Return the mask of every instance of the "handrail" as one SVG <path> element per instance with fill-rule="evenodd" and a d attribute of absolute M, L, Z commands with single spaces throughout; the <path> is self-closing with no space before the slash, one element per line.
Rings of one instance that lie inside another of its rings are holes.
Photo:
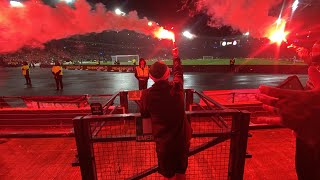
<path fill-rule="evenodd" d="M 251 94 L 254 95 L 258 93 L 250 92 L 230 92 L 228 93 L 214 93 L 213 95 L 219 96 L 224 95 L 232 95 L 232 103 L 236 103 L 235 102 L 236 95 L 247 95 Z"/>
<path fill-rule="evenodd" d="M 204 94 L 197 91 L 194 92 L 200 97 L 206 100 L 207 101 L 208 101 L 214 105 L 220 108 L 221 109 L 226 109 L 226 107 L 215 101 L 206 95 L 204 95 Z"/>
<path fill-rule="evenodd" d="M 116 98 L 119 94 L 119 92 L 115 94 L 114 94 L 103 107 L 103 114 L 107 113 L 106 112 L 113 103 Z"/>

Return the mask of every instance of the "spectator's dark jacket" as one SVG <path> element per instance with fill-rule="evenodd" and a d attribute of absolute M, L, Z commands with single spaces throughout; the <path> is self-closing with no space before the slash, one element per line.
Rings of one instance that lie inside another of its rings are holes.
<path fill-rule="evenodd" d="M 183 78 L 183 73 L 180 59 L 175 57 L 174 62 L 173 73 L 174 77 L 172 82 L 165 80 L 160 81 L 156 82 L 153 86 L 147 89 L 142 92 L 141 103 L 141 111 L 142 117 L 151 117 L 152 123 L 152 129 L 155 139 L 157 146 L 157 150 L 161 149 L 163 151 L 174 150 L 187 147 L 191 138 L 192 130 L 188 121 L 185 116 L 184 103 Z"/>

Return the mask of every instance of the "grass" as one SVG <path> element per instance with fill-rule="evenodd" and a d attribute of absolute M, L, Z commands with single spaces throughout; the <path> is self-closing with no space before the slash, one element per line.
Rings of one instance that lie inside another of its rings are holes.
<path fill-rule="evenodd" d="M 237 58 L 236 61 L 236 65 L 306 65 L 306 64 L 302 62 L 298 62 L 294 63 L 292 61 L 284 60 L 269 59 L 257 58 L 248 59 L 244 58 Z M 229 59 L 204 59 L 206 60 L 200 59 L 182 59 L 182 64 L 185 65 L 229 65 Z M 172 60 L 166 59 L 168 60 L 162 60 L 168 65 L 172 65 Z M 101 65 L 114 65 L 110 61 L 101 63 Z M 153 64 L 156 60 L 147 60 L 147 64 L 149 65 Z M 132 65 L 132 63 L 130 62 L 121 62 L 121 65 Z M 96 63 L 90 63 L 88 62 L 83 65 L 96 65 Z"/>

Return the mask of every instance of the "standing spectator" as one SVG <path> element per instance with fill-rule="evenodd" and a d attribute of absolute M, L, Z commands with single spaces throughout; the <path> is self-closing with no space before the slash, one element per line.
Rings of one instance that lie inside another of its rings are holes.
<path fill-rule="evenodd" d="M 140 58 L 139 62 L 139 66 L 135 67 L 135 76 L 138 80 L 139 86 L 139 90 L 147 89 L 147 87 L 149 76 L 149 69 L 147 65 L 146 66 L 146 61 L 142 58 Z"/>
<path fill-rule="evenodd" d="M 26 84 L 24 85 L 31 85 L 29 86 L 33 85 L 31 83 L 30 72 L 30 68 L 27 62 L 25 61 L 24 60 L 22 68 L 20 69 L 22 69 L 22 73 L 24 76 L 26 80 Z"/>
<path fill-rule="evenodd" d="M 230 59 L 230 63 L 229 61 L 230 67 L 230 72 L 235 72 L 235 58 Z"/>
<path fill-rule="evenodd" d="M 150 77 L 155 82 L 153 86 L 143 91 L 141 99 L 141 114 L 143 118 L 147 118 L 151 117 L 152 127 L 152 131 L 156 144 L 156 149 L 158 161 L 159 171 L 165 178 L 179 179 L 183 180 L 186 179 L 185 173 L 188 165 L 188 154 L 192 132 L 190 124 L 186 118 L 184 107 L 183 72 L 180 59 L 178 56 L 177 49 L 175 49 L 173 63 L 174 68 L 173 73 L 174 77 L 172 82 L 167 81 L 170 75 L 170 71 L 166 64 L 161 61 L 155 62 L 150 68 Z"/>
<path fill-rule="evenodd" d="M 133 65 L 136 66 L 136 60 L 135 57 L 132 61 Z"/>
<path fill-rule="evenodd" d="M 300 137 L 296 137 L 296 169 L 299 180 L 310 179 L 320 179 L 320 142 L 314 146 L 304 142 Z M 308 73 L 308 78 L 306 86 L 306 90 L 320 89 L 320 40 L 313 45 L 311 53 L 309 55 L 301 54 L 301 49 L 298 50 L 303 59 L 309 64 Z M 302 50 L 306 53 L 308 51 Z"/>
<path fill-rule="evenodd" d="M 63 85 L 62 78 L 63 76 L 62 67 L 61 67 L 59 62 L 57 61 L 56 61 L 54 66 L 52 68 L 52 73 L 54 76 L 54 77 L 56 84 L 56 90 L 59 90 L 59 87 L 62 91 L 63 89 Z"/>
<path fill-rule="evenodd" d="M 305 48 L 298 48 L 297 51 L 299 56 L 309 65 L 308 72 L 308 79 L 306 87 L 307 91 L 300 91 L 284 90 L 270 87 L 262 86 L 260 90 L 262 94 L 258 97 L 264 104 L 265 109 L 275 112 L 279 112 L 281 119 L 260 119 L 259 121 L 271 124 L 277 123 L 288 127 L 294 130 L 297 135 L 296 142 L 296 155 L 295 159 L 297 176 L 299 180 L 316 180 L 320 179 L 320 125 L 319 121 L 320 101 L 320 40 L 313 45 L 311 53 Z"/>

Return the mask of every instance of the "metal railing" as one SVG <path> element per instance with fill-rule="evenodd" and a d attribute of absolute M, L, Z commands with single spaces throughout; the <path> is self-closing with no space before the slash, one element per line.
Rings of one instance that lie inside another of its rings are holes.
<path fill-rule="evenodd" d="M 255 97 L 257 93 L 253 92 L 228 92 L 226 93 L 214 93 L 213 95 L 220 99 L 226 100 L 225 101 L 225 103 L 236 104 L 234 103 L 241 102 L 249 102 L 253 101 L 258 103 L 258 102 Z"/>
<path fill-rule="evenodd" d="M 87 95 L 75 96 L 0 96 L 0 109 L 16 108 L 35 109 L 43 109 L 56 107 L 58 108 L 65 109 L 64 105 L 68 105 L 73 104 L 75 109 L 76 108 L 89 107 L 90 100 L 91 101 L 105 101 L 109 99 L 112 95 L 91 95 L 85 94 Z"/>
<path fill-rule="evenodd" d="M 137 131 L 136 122 L 139 118 L 141 114 L 115 114 L 111 115 L 77 117 L 73 120 L 82 179 L 140 179 L 146 177 L 151 178 L 160 178 L 157 173 L 158 168 L 156 159 L 154 142 L 150 141 L 144 142 L 137 141 Z M 228 109 L 218 109 L 214 110 L 188 111 L 186 113 L 191 122 L 192 127 L 194 131 L 189 154 L 189 164 L 187 176 L 193 179 L 242 179 L 244 170 L 250 115 L 251 113 Z M 220 116 L 227 125 L 223 126 L 219 125 L 209 117 L 215 117 Z M 100 123 L 104 122 L 98 132 L 94 127 L 97 123 L 102 124 Z"/>

